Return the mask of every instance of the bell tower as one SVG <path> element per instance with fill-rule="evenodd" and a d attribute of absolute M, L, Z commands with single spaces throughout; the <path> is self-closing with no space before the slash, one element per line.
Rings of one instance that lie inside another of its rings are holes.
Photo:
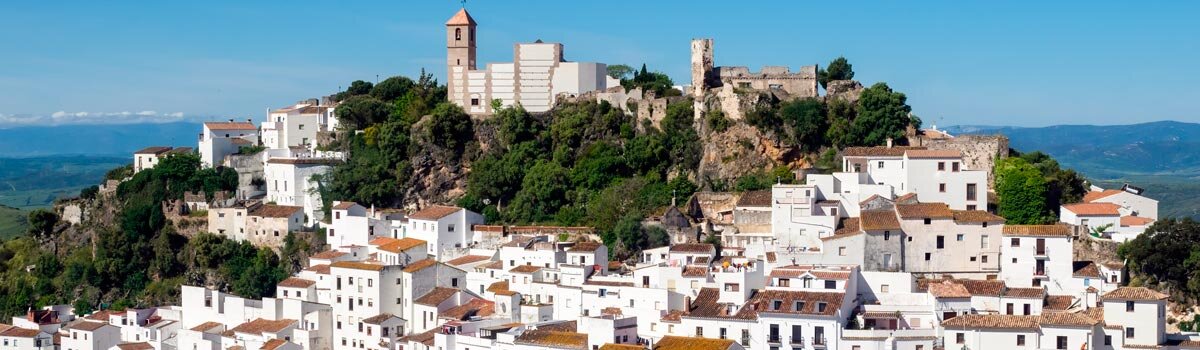
<path fill-rule="evenodd" d="M 446 82 L 448 90 L 447 96 L 450 101 L 465 106 L 467 72 L 476 69 L 476 28 L 477 24 L 464 7 L 446 22 L 447 36 L 447 78 Z"/>

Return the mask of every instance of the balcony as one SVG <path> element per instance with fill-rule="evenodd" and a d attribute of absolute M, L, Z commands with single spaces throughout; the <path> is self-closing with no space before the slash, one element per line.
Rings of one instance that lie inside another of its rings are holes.
<path fill-rule="evenodd" d="M 1046 278 L 1048 277 L 1045 272 L 1045 270 L 1034 269 L 1033 276 L 1036 278 Z"/>
<path fill-rule="evenodd" d="M 1035 258 L 1038 259 L 1048 259 L 1049 257 L 1047 253 L 1047 249 L 1043 248 L 1039 248 L 1035 250 Z"/>
<path fill-rule="evenodd" d="M 804 337 L 792 337 L 789 342 L 792 347 L 803 347 L 804 343 Z"/>
<path fill-rule="evenodd" d="M 781 344 L 781 337 L 777 334 L 770 334 L 768 337 L 768 343 L 777 344 Z"/>
<path fill-rule="evenodd" d="M 822 337 L 814 337 L 813 340 L 813 347 L 816 348 L 826 348 L 828 344 L 827 345 L 827 340 L 825 337 L 821 336 Z"/>

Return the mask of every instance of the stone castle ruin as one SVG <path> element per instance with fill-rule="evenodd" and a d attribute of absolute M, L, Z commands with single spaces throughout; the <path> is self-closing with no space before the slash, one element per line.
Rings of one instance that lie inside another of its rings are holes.
<path fill-rule="evenodd" d="M 1009 139 L 1003 135 L 964 135 L 954 136 L 944 131 L 938 130 L 935 126 L 930 129 L 918 130 L 910 130 L 907 136 L 909 145 L 923 147 L 933 150 L 955 150 L 961 152 L 963 159 L 964 166 L 968 169 L 988 170 L 988 177 L 989 189 L 994 188 L 994 173 L 993 169 L 997 160 L 1007 158 L 1009 149 Z"/>
<path fill-rule="evenodd" d="M 755 106 L 765 92 L 780 100 L 786 100 L 798 98 L 814 98 L 819 97 L 817 74 L 818 65 L 802 66 L 798 72 L 792 72 L 787 66 L 764 66 L 759 72 L 753 72 L 744 66 L 716 66 L 713 56 L 715 42 L 710 38 L 692 39 L 691 48 L 691 76 L 692 80 L 691 93 L 695 100 L 695 110 L 697 118 L 705 111 L 716 108 L 722 110 L 727 117 L 735 120 L 742 119 L 745 112 Z"/>

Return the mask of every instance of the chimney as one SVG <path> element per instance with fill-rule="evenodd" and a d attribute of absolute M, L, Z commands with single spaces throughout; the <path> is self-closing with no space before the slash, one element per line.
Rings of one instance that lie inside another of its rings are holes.
<path fill-rule="evenodd" d="M 691 311 L 692 297 L 688 296 L 686 297 L 685 298 L 685 310 L 690 312 Z"/>
<path fill-rule="evenodd" d="M 892 148 L 893 146 L 893 139 L 889 137 L 886 141 L 886 147 L 888 148 Z"/>
<path fill-rule="evenodd" d="M 252 118 L 247 118 L 246 121 L 247 119 L 247 123 L 251 123 L 252 125 Z"/>
<path fill-rule="evenodd" d="M 234 119 L 230 118 L 228 121 L 231 123 L 234 122 Z"/>

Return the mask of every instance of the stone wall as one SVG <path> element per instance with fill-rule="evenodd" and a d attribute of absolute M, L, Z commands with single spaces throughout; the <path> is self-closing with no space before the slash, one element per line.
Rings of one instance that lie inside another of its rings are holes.
<path fill-rule="evenodd" d="M 951 137 L 928 137 L 924 135 L 909 135 L 909 144 L 913 146 L 921 146 L 935 150 L 956 150 L 962 152 L 964 165 L 969 170 L 987 170 L 988 174 L 989 189 L 993 188 L 994 182 L 994 174 L 993 170 L 996 160 L 1008 157 L 1009 143 L 1007 137 L 1000 135 L 966 135 Z"/>
<path fill-rule="evenodd" d="M 261 153 L 249 155 L 231 155 L 226 158 L 226 163 L 238 173 L 238 186 L 234 198 L 241 199 L 249 198 L 261 193 L 265 193 L 265 190 L 253 184 L 254 179 L 264 180 L 264 166 Z"/>

